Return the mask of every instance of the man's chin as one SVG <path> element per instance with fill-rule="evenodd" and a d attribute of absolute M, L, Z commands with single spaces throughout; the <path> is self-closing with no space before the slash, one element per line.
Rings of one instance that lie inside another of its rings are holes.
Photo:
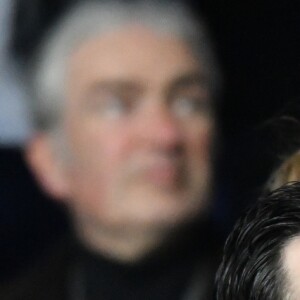
<path fill-rule="evenodd" d="M 164 196 L 166 197 L 158 197 L 152 201 L 148 197 L 144 197 L 141 203 L 129 212 L 131 221 L 137 224 L 137 226 L 155 228 L 175 227 L 181 223 L 185 223 L 197 217 L 201 213 L 202 209 L 202 204 L 198 203 L 194 203 L 188 202 L 179 197 L 176 199 L 173 197 Z"/>

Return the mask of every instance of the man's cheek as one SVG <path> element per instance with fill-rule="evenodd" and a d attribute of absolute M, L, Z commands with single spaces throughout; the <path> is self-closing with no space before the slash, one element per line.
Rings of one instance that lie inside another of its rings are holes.
<path fill-rule="evenodd" d="M 196 143 L 195 144 L 193 148 L 195 151 L 196 156 L 198 152 L 199 159 L 208 160 L 210 159 L 211 150 L 213 138 L 212 137 L 212 131 L 210 128 L 206 128 L 196 137 L 192 137 L 194 138 L 190 141 L 192 142 Z"/>

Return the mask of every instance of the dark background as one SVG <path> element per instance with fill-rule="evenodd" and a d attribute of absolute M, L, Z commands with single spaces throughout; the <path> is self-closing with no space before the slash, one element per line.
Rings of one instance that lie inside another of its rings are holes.
<path fill-rule="evenodd" d="M 300 99 L 300 2 L 295 0 L 283 1 L 199 1 L 188 1 L 196 15 L 201 12 L 208 23 L 224 78 L 223 96 L 220 100 L 218 110 L 219 126 L 217 172 L 217 191 L 215 217 L 220 227 L 225 228 L 225 235 L 242 209 L 257 198 L 270 173 L 280 162 L 283 157 L 296 149 L 300 132 L 297 122 L 286 117 L 293 116 L 298 117 L 300 109 L 296 106 Z M 39 256 L 56 237 L 67 228 L 63 210 L 50 201 L 37 187 L 24 162 L 21 149 L 1 147 L 0 152 L 0 280 L 6 280 L 15 275 L 22 269 L 29 265 L 35 257 Z M 15 28 L 11 46 L 13 55 L 25 67 L 41 38 L 51 24 L 73 1 L 43 0 L 18 0 L 15 18 Z"/>

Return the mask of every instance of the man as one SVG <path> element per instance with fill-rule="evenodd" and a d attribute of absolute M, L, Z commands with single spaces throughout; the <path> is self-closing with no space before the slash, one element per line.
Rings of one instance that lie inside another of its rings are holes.
<path fill-rule="evenodd" d="M 71 242 L 65 255 L 58 259 L 56 255 L 48 265 L 35 271 L 35 288 L 28 289 L 29 282 L 22 283 L 21 292 L 10 291 L 13 299 L 209 299 L 214 256 L 210 240 L 212 233 L 203 225 L 196 231 L 199 220 L 204 223 L 209 210 L 212 170 L 211 153 L 215 124 L 213 108 L 213 101 L 216 84 L 215 68 L 203 29 L 197 30 L 196 24 L 182 5 L 172 5 L 136 3 L 132 4 L 87 2 L 76 6 L 52 31 L 36 60 L 33 84 L 34 112 L 36 131 L 27 148 L 27 158 L 40 183 L 47 192 L 67 207 L 73 222 L 76 242 Z"/>
<path fill-rule="evenodd" d="M 222 262 L 218 271 L 217 280 L 217 300 L 233 299 L 238 300 L 247 299 L 256 300 L 295 300 L 300 299 L 299 279 L 300 271 L 300 183 L 293 183 L 285 186 L 272 192 L 268 195 L 260 199 L 236 224 L 226 243 Z"/>

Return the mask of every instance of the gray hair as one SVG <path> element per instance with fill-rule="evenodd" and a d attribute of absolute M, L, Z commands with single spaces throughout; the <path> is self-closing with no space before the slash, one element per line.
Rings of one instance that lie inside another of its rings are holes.
<path fill-rule="evenodd" d="M 128 24 L 136 23 L 144 25 L 162 33 L 178 36 L 187 42 L 196 55 L 200 57 L 204 65 L 212 91 L 216 90 L 216 86 L 218 83 L 218 74 L 213 55 L 210 47 L 210 43 L 205 33 L 203 26 L 192 17 L 183 4 L 177 3 L 142 2 L 140 1 L 127 3 L 115 1 L 104 2 L 88 1 L 84 1 L 74 6 L 52 29 L 47 37 L 35 59 L 35 64 L 33 68 L 32 85 L 32 109 L 34 125 L 37 130 L 49 130 L 59 126 L 60 115 L 63 111 L 64 99 L 64 85 L 67 62 L 69 56 L 76 48 L 89 39 L 99 35 L 104 32 L 112 31 Z"/>

